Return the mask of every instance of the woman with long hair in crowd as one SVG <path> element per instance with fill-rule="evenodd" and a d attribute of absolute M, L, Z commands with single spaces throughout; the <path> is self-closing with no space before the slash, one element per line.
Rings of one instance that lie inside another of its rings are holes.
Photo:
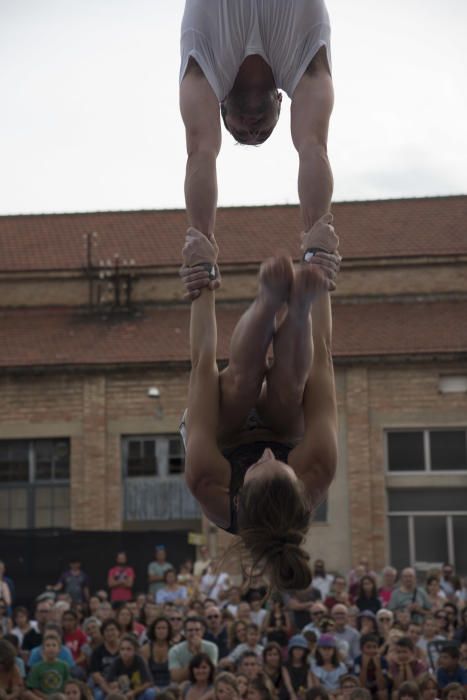
<path fill-rule="evenodd" d="M 285 610 L 285 606 L 281 594 L 274 594 L 270 602 L 270 607 L 263 624 L 263 630 L 265 634 L 267 642 L 277 642 L 282 649 L 286 649 L 287 645 L 292 629 L 292 624 L 290 614 Z"/>
<path fill-rule="evenodd" d="M 339 686 L 339 678 L 348 672 L 347 668 L 344 663 L 340 661 L 337 649 L 337 645 L 336 641 L 332 635 L 326 634 L 321 636 L 318 640 L 315 663 L 312 665 L 311 670 L 313 677 L 313 685 L 320 684 L 329 692 L 338 690 Z"/>
<path fill-rule="evenodd" d="M 431 606 L 431 613 L 435 613 L 436 611 L 441 609 L 446 601 L 446 595 L 440 585 L 440 579 L 438 574 L 432 574 L 427 577 L 425 585 L 426 594 Z"/>
<path fill-rule="evenodd" d="M 225 671 L 217 674 L 214 683 L 214 700 L 240 700 L 239 688 L 237 679 L 234 674 Z"/>
<path fill-rule="evenodd" d="M 239 536 L 242 550 L 254 566 L 266 575 L 272 590 L 307 589 L 312 577 L 303 543 L 311 523 L 313 512 L 324 499 L 335 474 L 337 451 L 336 399 L 331 351 L 331 312 L 329 292 L 335 288 L 334 281 L 338 269 L 337 240 L 329 218 L 311 232 L 304 249 L 309 249 L 309 262 L 294 270 L 291 259 L 286 257 L 271 258 L 262 264 L 259 275 L 259 287 L 256 299 L 237 324 L 231 338 L 229 365 L 220 374 L 216 362 L 217 334 L 214 291 L 207 287 L 192 301 L 190 335 L 192 369 L 190 377 L 187 414 L 181 428 L 186 444 L 185 477 L 189 488 L 200 504 L 205 515 L 217 526 Z M 197 274 L 196 262 L 216 263 L 215 243 L 193 229 L 189 229 L 184 250 L 184 269 L 188 279 Z M 272 341 L 275 361 L 268 366 L 266 355 Z M 280 311 L 286 314 L 278 328 L 275 319 Z M 317 247 L 328 249 L 332 254 L 315 252 Z"/>
<path fill-rule="evenodd" d="M 235 620 L 230 627 L 228 631 L 228 645 L 230 652 L 236 647 L 241 644 L 246 643 L 247 633 L 247 623 L 242 620 Z"/>
<path fill-rule="evenodd" d="M 376 614 L 381 607 L 381 602 L 379 597 L 376 583 L 373 577 L 368 575 L 365 575 L 360 579 L 357 597 L 354 604 L 359 608 L 360 611 L 370 611 Z"/>
<path fill-rule="evenodd" d="M 64 688 L 64 693 L 66 700 L 93 700 L 93 696 L 91 690 L 87 684 L 82 681 L 75 679 L 70 679 L 65 683 Z"/>
<path fill-rule="evenodd" d="M 249 680 L 247 698 L 249 700 L 277 700 L 278 697 L 277 692 L 268 676 L 264 673 L 260 673 L 256 676 Z"/>
<path fill-rule="evenodd" d="M 182 683 L 180 687 L 182 700 L 198 700 L 211 693 L 213 687 L 215 671 L 214 665 L 209 656 L 202 652 L 192 657 L 188 666 L 188 670 L 189 680 Z"/>
<path fill-rule="evenodd" d="M 301 635 L 295 635 L 289 640 L 288 647 L 288 658 L 282 669 L 282 674 L 284 686 L 288 692 L 290 700 L 296 700 L 298 695 L 313 685 L 313 678 L 310 671 L 309 660 L 309 647 L 306 638 Z"/>
<path fill-rule="evenodd" d="M 133 634 L 139 641 L 145 633 L 145 629 L 144 626 L 137 622 L 130 608 L 126 605 L 122 605 L 116 610 L 115 618 L 121 630 L 122 635 L 127 634 Z"/>
<path fill-rule="evenodd" d="M 437 681 L 436 676 L 428 672 L 420 675 L 417 679 L 417 684 L 420 692 L 420 696 L 421 700 L 436 700 L 440 697 L 439 695 L 440 689 Z"/>
<path fill-rule="evenodd" d="M 150 671 L 156 688 L 161 691 L 167 688 L 171 682 L 168 661 L 168 656 L 171 643 L 172 629 L 169 621 L 166 617 L 159 616 L 152 622 L 147 631 L 148 642 L 142 647 L 141 654 L 147 662 Z"/>
<path fill-rule="evenodd" d="M 235 676 L 237 683 L 239 696 L 240 700 L 246 700 L 248 693 L 248 688 L 249 678 L 245 674 L 240 672 L 235 674 Z"/>
<path fill-rule="evenodd" d="M 282 651 L 280 645 L 276 642 L 268 642 L 264 648 L 262 653 L 263 665 L 263 671 L 270 679 L 278 693 L 283 684 L 282 661 Z"/>

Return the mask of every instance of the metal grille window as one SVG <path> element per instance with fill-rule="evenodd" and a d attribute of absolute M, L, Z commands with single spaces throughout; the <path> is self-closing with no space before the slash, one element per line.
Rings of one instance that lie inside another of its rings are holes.
<path fill-rule="evenodd" d="M 463 428 L 436 428 L 420 430 L 390 430 L 386 432 L 387 471 L 392 472 L 416 472 L 467 471 L 467 430 Z"/>
<path fill-rule="evenodd" d="M 0 528 L 11 529 L 28 529 L 32 528 L 69 527 L 70 521 L 69 487 L 70 469 L 70 444 L 68 439 L 57 439 L 17 440 L 0 440 Z"/>

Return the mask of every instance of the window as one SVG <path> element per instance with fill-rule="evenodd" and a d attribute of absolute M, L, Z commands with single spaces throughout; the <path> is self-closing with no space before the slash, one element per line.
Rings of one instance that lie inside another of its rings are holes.
<path fill-rule="evenodd" d="M 184 448 L 180 435 L 127 436 L 123 438 L 123 470 L 125 478 L 179 475 L 184 472 Z"/>
<path fill-rule="evenodd" d="M 20 529 L 62 527 L 69 527 L 70 517 L 69 490 L 70 466 L 70 445 L 68 439 L 12 440 L 0 440 L 0 528 L 11 529 Z"/>
<path fill-rule="evenodd" d="M 467 471 L 467 430 L 463 428 L 447 429 L 399 430 L 386 432 L 387 460 L 387 467 L 389 472 L 416 472 Z"/>

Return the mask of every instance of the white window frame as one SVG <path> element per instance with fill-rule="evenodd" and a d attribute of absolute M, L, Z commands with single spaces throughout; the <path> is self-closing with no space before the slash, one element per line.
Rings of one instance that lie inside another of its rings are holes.
<path fill-rule="evenodd" d="M 430 432 L 434 432 L 438 431 L 443 432 L 451 430 L 463 430 L 465 434 L 465 438 L 467 443 L 467 428 L 465 424 L 459 425 L 452 425 L 446 426 L 426 427 L 415 426 L 397 427 L 390 427 L 386 426 L 384 429 L 384 467 L 386 475 L 410 476 L 443 475 L 467 475 L 467 464 L 465 469 L 461 470 L 432 470 L 431 465 L 430 443 L 429 436 Z M 423 433 L 423 447 L 425 468 L 422 470 L 390 470 L 389 467 L 388 433 L 405 433 L 414 432 L 419 433 Z"/>

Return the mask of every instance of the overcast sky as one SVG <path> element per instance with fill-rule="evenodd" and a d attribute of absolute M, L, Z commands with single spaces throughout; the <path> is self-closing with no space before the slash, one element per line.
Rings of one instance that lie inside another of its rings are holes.
<path fill-rule="evenodd" d="M 179 28 L 185 0 L 0 0 L 0 194 L 0 214 L 110 210 L 183 208 L 183 180 L 185 164 L 184 134 L 178 108 Z M 467 53 L 465 47 L 467 0 L 327 0 L 332 26 L 332 52 L 336 98 L 328 147 L 335 178 L 335 201 L 467 193 Z M 238 147 L 224 131 L 222 152 L 218 161 L 219 205 L 296 203 L 297 158 L 289 136 L 289 99 L 285 96 L 279 126 L 267 143 L 258 148 Z"/>

